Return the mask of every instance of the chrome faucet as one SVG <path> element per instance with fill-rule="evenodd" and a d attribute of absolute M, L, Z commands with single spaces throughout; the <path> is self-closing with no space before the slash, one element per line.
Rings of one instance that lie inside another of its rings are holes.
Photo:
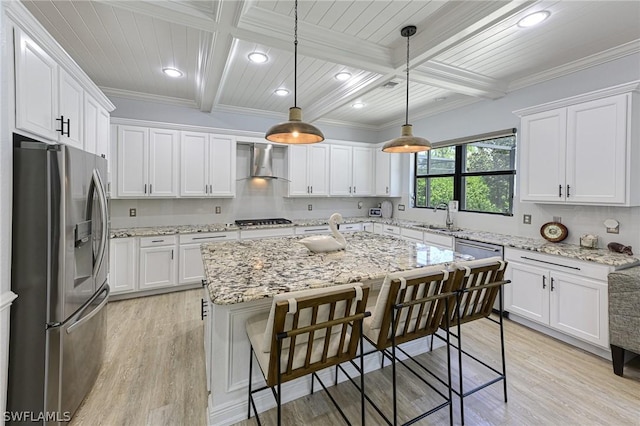
<path fill-rule="evenodd" d="M 440 207 L 444 207 L 446 210 L 446 225 L 447 229 L 451 229 L 453 226 L 453 221 L 451 217 L 448 203 L 439 203 L 441 204 L 437 204 L 434 208 L 434 212 L 436 212 Z"/>

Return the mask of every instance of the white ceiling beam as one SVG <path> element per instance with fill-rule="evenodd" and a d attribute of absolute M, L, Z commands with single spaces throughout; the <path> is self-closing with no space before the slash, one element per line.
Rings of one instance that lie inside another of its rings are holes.
<path fill-rule="evenodd" d="M 123 1 L 101 0 L 95 0 L 96 2 L 103 3 L 111 7 L 115 7 L 132 12 L 148 16 L 169 22 L 190 27 L 192 28 L 211 32 L 216 30 L 218 25 L 211 15 L 194 8 L 190 5 L 176 2 L 171 2 L 164 0 L 138 1 Z"/>
<path fill-rule="evenodd" d="M 457 67 L 434 61 L 429 61 L 412 70 L 410 76 L 411 80 L 425 84 L 446 89 L 455 92 L 466 95 L 488 99 L 497 99 L 507 95 L 507 85 L 495 79 Z"/>
<path fill-rule="evenodd" d="M 221 1 L 218 5 L 216 20 L 218 29 L 208 50 L 205 45 L 200 53 L 203 58 L 202 77 L 199 83 L 200 110 L 204 112 L 211 112 L 214 106 L 223 86 L 225 71 L 230 62 L 230 57 L 233 41 L 232 30 L 237 26 L 241 11 L 243 7 L 243 2 L 239 1 Z"/>

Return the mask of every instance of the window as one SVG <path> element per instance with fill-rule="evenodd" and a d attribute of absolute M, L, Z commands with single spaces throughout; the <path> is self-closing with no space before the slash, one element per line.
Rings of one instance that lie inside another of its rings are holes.
<path fill-rule="evenodd" d="M 497 132 L 500 136 L 487 137 L 491 134 L 442 143 L 442 147 L 415 154 L 415 208 L 433 208 L 454 199 L 459 202 L 459 210 L 464 211 L 512 215 L 515 174 L 515 150 L 516 146 L 515 129 L 510 129 L 505 136 L 505 131 Z"/>

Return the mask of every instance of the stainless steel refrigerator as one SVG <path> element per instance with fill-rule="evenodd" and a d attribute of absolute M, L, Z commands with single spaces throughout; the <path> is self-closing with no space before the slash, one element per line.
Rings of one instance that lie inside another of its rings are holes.
<path fill-rule="evenodd" d="M 95 382 L 103 359 L 106 340 L 106 305 L 110 290 L 107 282 L 108 262 L 108 204 L 103 180 L 107 175 L 107 163 L 105 159 L 69 146 L 47 144 L 14 134 L 13 213 L 12 242 L 12 291 L 18 295 L 11 310 L 7 412 L 26 412 L 40 423 L 51 424 L 66 423 L 76 410 Z"/>

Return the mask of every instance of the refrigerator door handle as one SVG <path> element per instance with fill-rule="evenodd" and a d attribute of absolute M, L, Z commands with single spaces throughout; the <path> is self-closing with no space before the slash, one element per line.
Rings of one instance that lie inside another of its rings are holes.
<path fill-rule="evenodd" d="M 98 313 L 108 302 L 108 297 L 110 293 L 110 288 L 108 284 L 106 284 L 103 289 L 95 294 L 84 307 L 75 315 L 70 319 L 71 324 L 66 330 L 67 334 L 70 334 L 80 327 Z M 99 297 L 102 293 L 106 293 L 103 301 L 90 312 L 84 316 L 86 310 L 90 307 L 93 301 Z"/>
<path fill-rule="evenodd" d="M 94 168 L 92 178 L 98 196 L 102 225 L 102 229 L 101 242 L 98 250 L 98 254 L 94 265 L 93 274 L 95 277 L 102 266 L 106 250 L 106 246 L 108 243 L 107 237 L 108 231 L 108 220 L 107 201 L 105 191 L 100 175 L 97 169 Z"/>

